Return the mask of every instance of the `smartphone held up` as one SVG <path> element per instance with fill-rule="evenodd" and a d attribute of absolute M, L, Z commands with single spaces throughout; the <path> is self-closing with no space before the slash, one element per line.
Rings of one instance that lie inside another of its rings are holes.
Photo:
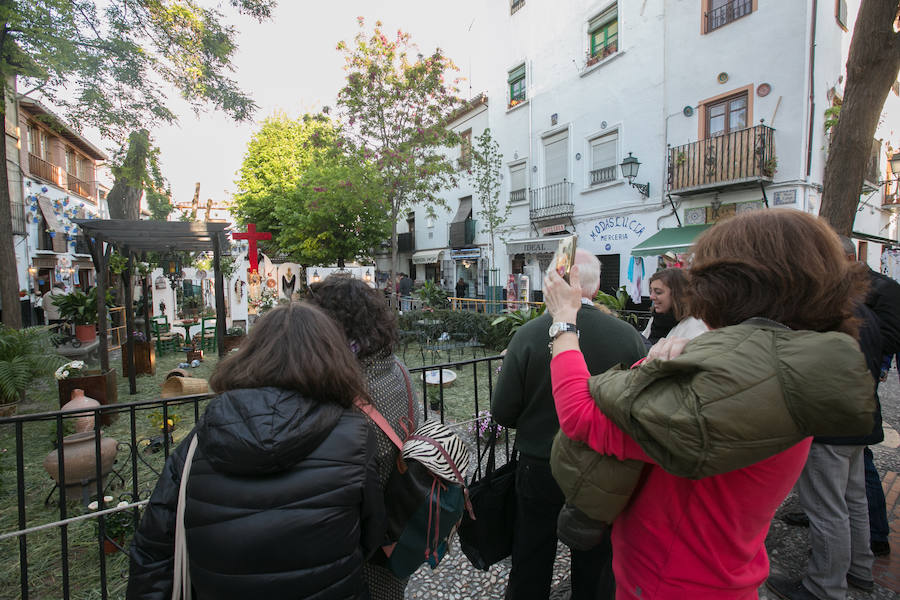
<path fill-rule="evenodd" d="M 577 243 L 577 235 L 573 234 L 568 236 L 561 237 L 551 263 L 552 267 L 556 269 L 557 272 L 568 284 L 570 271 L 575 261 L 575 255 Z"/>

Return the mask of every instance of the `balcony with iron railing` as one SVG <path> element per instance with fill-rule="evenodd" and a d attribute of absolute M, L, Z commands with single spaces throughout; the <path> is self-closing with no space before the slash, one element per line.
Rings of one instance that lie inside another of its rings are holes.
<path fill-rule="evenodd" d="M 451 248 L 461 248 L 474 244 L 476 231 L 476 221 L 471 219 L 466 219 L 462 221 L 450 223 L 449 238 L 449 244 Z"/>
<path fill-rule="evenodd" d="M 564 181 L 539 188 L 530 189 L 530 220 L 537 221 L 572 216 L 574 212 L 573 189 L 573 182 Z"/>
<path fill-rule="evenodd" d="M 616 165 L 611 165 L 613 166 L 597 169 L 590 171 L 590 185 L 592 186 L 616 180 Z"/>
<path fill-rule="evenodd" d="M 743 186 L 763 181 L 771 182 L 777 166 L 777 161 L 774 146 L 774 129 L 763 124 L 683 145 L 670 147 L 668 153 L 668 192 L 679 195 L 688 195 L 716 189 Z"/>
<path fill-rule="evenodd" d="M 731 0 L 723 5 L 705 13 L 706 29 L 707 33 L 719 28 L 751 13 L 752 9 L 753 0 Z"/>

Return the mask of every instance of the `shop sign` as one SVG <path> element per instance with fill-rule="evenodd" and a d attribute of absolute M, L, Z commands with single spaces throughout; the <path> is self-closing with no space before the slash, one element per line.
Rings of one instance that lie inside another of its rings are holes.
<path fill-rule="evenodd" d="M 600 246 L 601 251 L 613 252 L 614 247 L 623 242 L 627 242 L 628 246 L 632 246 L 641 239 L 646 230 L 646 226 L 642 222 L 630 215 L 623 216 L 613 216 L 602 219 L 596 222 L 588 233 L 589 238 Z"/>
<path fill-rule="evenodd" d="M 565 224 L 560 223 L 560 224 L 551 225 L 540 228 L 540 235 L 546 235 L 556 233 L 567 232 Z"/>
<path fill-rule="evenodd" d="M 555 239 L 536 239 L 511 242 L 507 242 L 507 254 L 553 254 L 559 244 L 559 238 Z"/>
<path fill-rule="evenodd" d="M 467 259 L 480 258 L 481 254 L 481 248 L 469 248 L 467 249 L 452 249 L 450 252 L 450 258 L 454 260 L 461 259 Z"/>
<path fill-rule="evenodd" d="M 782 205 L 787 205 L 796 204 L 797 190 L 793 189 L 791 190 L 780 190 L 774 192 L 774 197 L 773 204 L 777 206 Z"/>

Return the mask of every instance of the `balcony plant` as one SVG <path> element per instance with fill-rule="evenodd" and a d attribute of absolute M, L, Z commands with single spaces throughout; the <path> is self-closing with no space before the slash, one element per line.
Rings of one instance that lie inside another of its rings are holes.
<path fill-rule="evenodd" d="M 96 338 L 97 308 L 97 288 L 93 287 L 89 292 L 85 293 L 77 289 L 68 294 L 58 296 L 53 299 L 53 303 L 59 310 L 61 318 L 74 323 L 76 330 L 76 336 L 82 343 L 91 342 Z"/>
<path fill-rule="evenodd" d="M 773 177 L 777 169 L 778 162 L 776 156 L 772 156 L 765 161 L 762 167 L 762 170 L 765 176 L 769 177 Z"/>

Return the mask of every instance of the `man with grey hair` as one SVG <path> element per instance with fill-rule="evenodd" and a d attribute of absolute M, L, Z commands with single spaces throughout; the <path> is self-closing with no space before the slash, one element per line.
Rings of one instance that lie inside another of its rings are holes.
<path fill-rule="evenodd" d="M 565 499 L 550 470 L 550 450 L 559 426 L 552 395 L 549 342 L 560 332 L 574 330 L 580 332 L 580 342 L 591 374 L 599 374 L 618 364 L 629 366 L 644 356 L 644 346 L 637 331 L 626 323 L 594 307 L 592 301 L 600 285 L 600 264 L 597 258 L 581 248 L 574 257 L 582 287 L 582 308 L 577 315 L 576 323 L 552 323 L 548 312 L 518 328 L 508 347 L 492 399 L 492 415 L 502 425 L 517 429 L 516 444 L 520 457 L 516 475 L 516 522 L 512 553 L 512 564 L 506 596 L 510 600 L 533 599 L 545 600 L 549 597 L 557 546 L 557 519 Z M 611 565 L 611 549 L 608 532 L 602 542 L 591 550 L 572 550 L 571 566 L 572 600 L 615 598 L 615 588 Z"/>

